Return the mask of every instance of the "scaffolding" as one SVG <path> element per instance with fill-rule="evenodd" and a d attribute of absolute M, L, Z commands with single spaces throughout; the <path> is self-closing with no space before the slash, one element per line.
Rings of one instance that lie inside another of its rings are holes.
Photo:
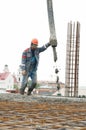
<path fill-rule="evenodd" d="M 79 73 L 79 56 L 80 40 L 80 24 L 79 22 L 75 23 L 74 21 L 74 23 L 70 22 L 69 24 L 68 22 L 67 35 L 67 39 L 66 54 L 66 68 L 64 69 L 66 69 L 65 73 L 66 71 L 65 78 L 65 96 L 76 97 L 78 96 L 78 89 Z"/>

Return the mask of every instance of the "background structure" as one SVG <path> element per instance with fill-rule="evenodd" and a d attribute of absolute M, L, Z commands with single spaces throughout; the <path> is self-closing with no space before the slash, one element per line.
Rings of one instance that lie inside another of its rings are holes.
<path fill-rule="evenodd" d="M 72 22 L 68 23 L 67 37 L 67 41 L 66 54 L 66 67 L 65 82 L 65 96 L 69 96 L 74 97 L 72 96 L 77 97 L 78 95 L 78 88 L 79 84 L 78 86 L 79 82 L 78 84 L 79 80 L 79 56 L 80 40 L 80 23 L 78 22 L 74 23 L 76 22 L 73 23 Z"/>

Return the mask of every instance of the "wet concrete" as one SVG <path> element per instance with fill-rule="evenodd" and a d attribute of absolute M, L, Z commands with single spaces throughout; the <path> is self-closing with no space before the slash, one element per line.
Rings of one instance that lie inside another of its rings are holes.
<path fill-rule="evenodd" d="M 59 100 L 55 97 L 50 97 L 46 96 L 43 97 L 35 95 L 33 96 L 25 96 L 27 95 L 22 96 L 18 94 L 12 94 L 6 95 L 2 94 L 1 96 L 0 94 L 0 130 L 6 130 L 10 129 L 15 130 L 86 130 L 86 102 L 84 102 L 84 98 L 81 102 L 81 100 L 64 100 L 60 98 Z"/>

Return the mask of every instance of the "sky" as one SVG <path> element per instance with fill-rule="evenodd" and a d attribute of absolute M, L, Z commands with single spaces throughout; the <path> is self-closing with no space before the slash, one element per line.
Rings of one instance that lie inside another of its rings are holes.
<path fill-rule="evenodd" d="M 47 11 L 47 4 L 46 0 L 0 0 L 0 72 L 2 72 L 4 68 L 4 65 L 7 64 L 11 73 L 17 73 L 19 66 L 21 63 L 21 57 L 23 50 L 24 50 L 30 46 L 30 41 L 31 43 L 32 38 L 37 38 L 39 41 L 39 46 L 41 46 L 48 42 L 50 34 L 49 33 L 49 29 Z M 40 54 L 40 58 L 38 70 L 38 79 L 45 80 L 49 80 L 54 79 L 54 70 L 55 66 L 57 66 L 59 70 L 58 74 L 61 82 L 65 82 L 65 73 L 66 57 L 66 53 L 67 33 L 67 26 L 68 22 L 72 21 L 73 22 L 79 21 L 81 25 L 80 30 L 80 55 L 79 60 L 80 58 L 79 65 L 79 85 L 82 86 L 86 86 L 86 77 L 85 79 L 86 65 L 85 59 L 86 53 L 86 12 L 85 0 L 53 0 L 54 17 L 56 30 L 57 42 L 58 40 L 57 53 L 58 59 L 56 65 L 53 61 L 53 56 L 52 47 L 50 47 L 44 52 Z"/>

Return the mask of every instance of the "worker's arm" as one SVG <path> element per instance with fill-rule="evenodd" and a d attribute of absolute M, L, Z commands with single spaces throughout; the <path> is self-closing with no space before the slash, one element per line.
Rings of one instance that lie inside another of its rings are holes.
<path fill-rule="evenodd" d="M 26 75 L 26 63 L 27 57 L 26 52 L 25 50 L 22 54 L 21 65 L 22 75 Z"/>
<path fill-rule="evenodd" d="M 39 53 L 44 51 L 52 44 L 48 43 L 46 44 L 41 47 L 39 47 Z"/>

